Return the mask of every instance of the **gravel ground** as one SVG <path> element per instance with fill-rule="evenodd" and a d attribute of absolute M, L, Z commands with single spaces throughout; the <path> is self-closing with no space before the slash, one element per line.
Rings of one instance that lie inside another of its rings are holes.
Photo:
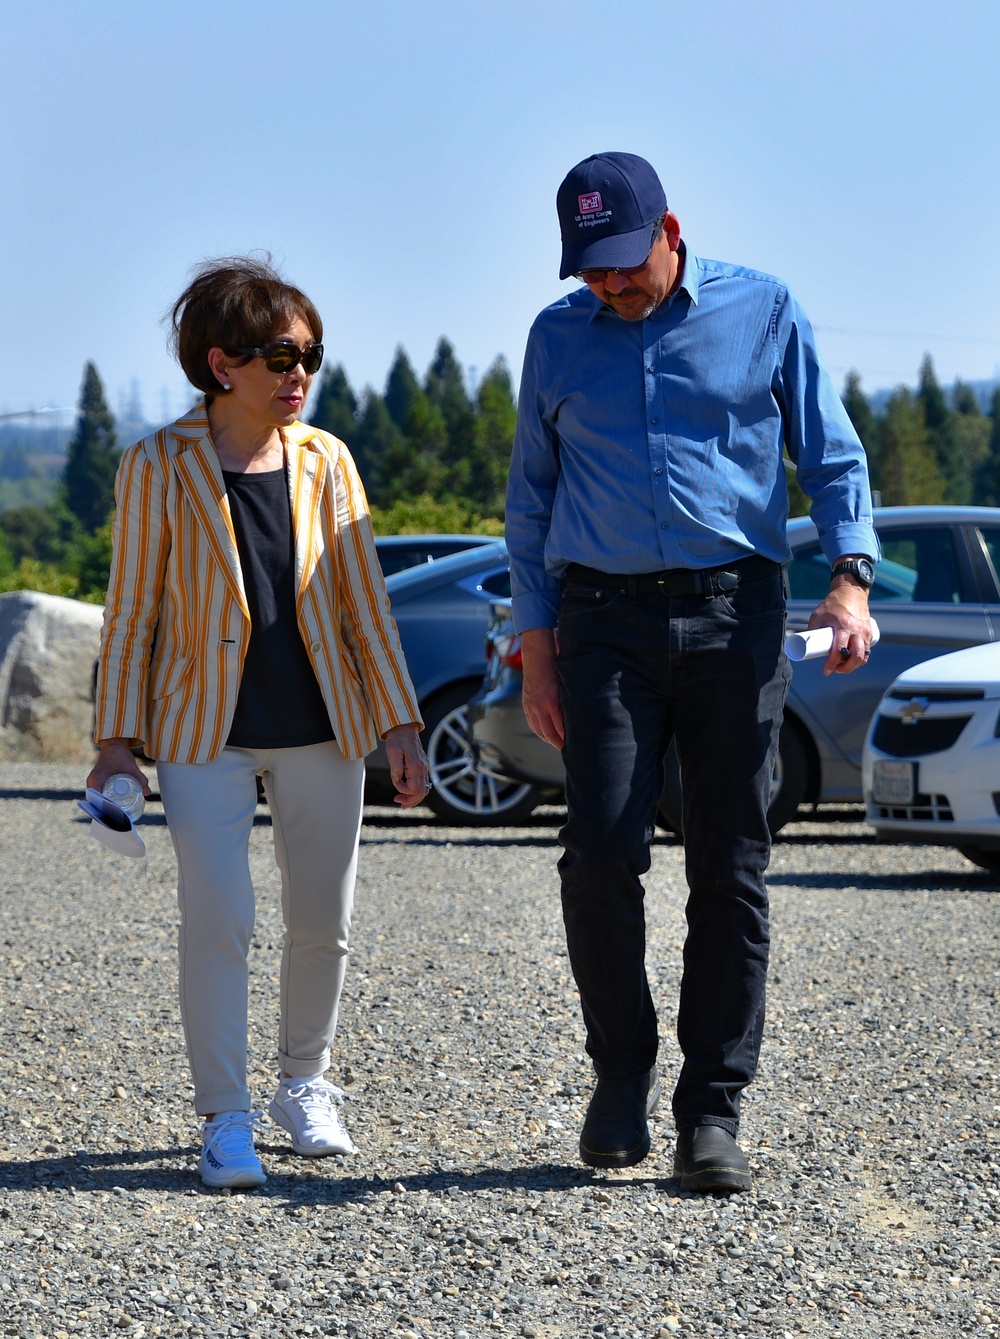
<path fill-rule="evenodd" d="M 8 1066 L 0 1106 L 0 1333 L 60 1339 L 67 1335 L 386 1336 L 468 1339 L 487 1334 L 645 1339 L 665 1335 L 1000 1336 L 1000 1199 L 997 1068 L 1000 890 L 954 851 L 874 845 L 856 810 L 791 825 L 776 844 L 771 874 L 774 944 L 769 1024 L 761 1076 L 746 1100 L 742 1139 L 756 1173 L 753 1193 L 728 1199 L 681 1195 L 672 1177 L 670 1120 L 654 1120 L 652 1155 L 628 1173 L 593 1173 L 577 1163 L 575 1142 L 591 1082 L 562 938 L 555 875 L 559 811 L 546 810 L 521 829 L 448 830 L 417 813 L 370 809 L 364 837 L 353 959 L 342 1012 L 337 1071 L 358 1156 L 309 1162 L 294 1156 L 273 1124 L 261 1142 L 269 1183 L 257 1193 L 203 1191 L 194 1170 L 198 1143 L 175 1000 L 173 859 L 159 804 L 147 808 L 145 862 L 114 858 L 92 843 L 73 801 L 81 782 L 75 768 L 0 766 L 4 1050 Z M 251 848 L 261 896 L 253 966 L 251 1065 L 259 1104 L 272 1090 L 280 917 L 268 822 L 262 810 Z M 678 1061 L 671 1031 L 682 935 L 682 849 L 669 838 L 659 840 L 649 884 L 650 972 L 665 1035 L 661 1059 L 668 1087 Z"/>

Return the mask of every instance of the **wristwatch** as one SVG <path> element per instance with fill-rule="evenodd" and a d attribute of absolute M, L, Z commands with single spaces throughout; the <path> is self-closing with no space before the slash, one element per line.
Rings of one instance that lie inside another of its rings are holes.
<path fill-rule="evenodd" d="M 844 574 L 848 574 L 856 578 L 864 588 L 870 589 L 874 582 L 875 573 L 873 564 L 866 558 L 852 558 L 839 561 L 833 567 L 831 575 L 836 576 Z"/>

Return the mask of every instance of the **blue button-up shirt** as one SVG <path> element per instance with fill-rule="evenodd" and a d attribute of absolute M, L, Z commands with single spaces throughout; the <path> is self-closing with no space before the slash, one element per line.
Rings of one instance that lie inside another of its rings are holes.
<path fill-rule="evenodd" d="M 815 348 L 813 331 L 799 304 L 779 279 L 741 267 L 698 258 L 686 251 L 681 286 L 643 322 L 626 322 L 584 288 L 567 295 L 541 312 L 530 331 L 519 395 L 518 421 L 508 486 L 505 531 L 511 558 L 514 619 L 518 630 L 555 626 L 561 575 L 572 561 L 616 574 L 713 567 L 756 553 L 782 563 L 790 557 L 785 532 L 788 501 L 783 449 L 796 464 L 800 485 L 812 500 L 811 514 L 830 565 L 845 553 L 878 556 L 864 451 Z"/>

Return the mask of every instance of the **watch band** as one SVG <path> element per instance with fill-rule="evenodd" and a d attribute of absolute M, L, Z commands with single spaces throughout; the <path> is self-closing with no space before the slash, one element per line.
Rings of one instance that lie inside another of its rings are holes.
<path fill-rule="evenodd" d="M 874 567 L 870 560 L 863 558 L 853 558 L 839 561 L 832 568 L 831 576 L 846 574 L 854 576 L 866 589 L 870 589 L 874 580 Z"/>

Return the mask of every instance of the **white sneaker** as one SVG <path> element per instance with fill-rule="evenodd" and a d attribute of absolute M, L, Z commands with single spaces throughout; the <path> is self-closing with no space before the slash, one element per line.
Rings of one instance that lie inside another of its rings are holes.
<path fill-rule="evenodd" d="M 263 1117 L 263 1111 L 248 1112 L 232 1111 L 218 1114 L 211 1122 L 205 1122 L 203 1129 L 204 1146 L 199 1161 L 199 1171 L 204 1184 L 213 1187 L 257 1187 L 263 1185 L 267 1179 L 255 1151 L 253 1141 L 254 1127 Z"/>
<path fill-rule="evenodd" d="M 287 1079 L 281 1082 L 269 1106 L 269 1116 L 290 1134 L 293 1150 L 304 1156 L 319 1156 L 355 1153 L 356 1149 L 341 1123 L 338 1109 L 344 1100 L 343 1091 L 320 1076 L 307 1079 Z"/>

